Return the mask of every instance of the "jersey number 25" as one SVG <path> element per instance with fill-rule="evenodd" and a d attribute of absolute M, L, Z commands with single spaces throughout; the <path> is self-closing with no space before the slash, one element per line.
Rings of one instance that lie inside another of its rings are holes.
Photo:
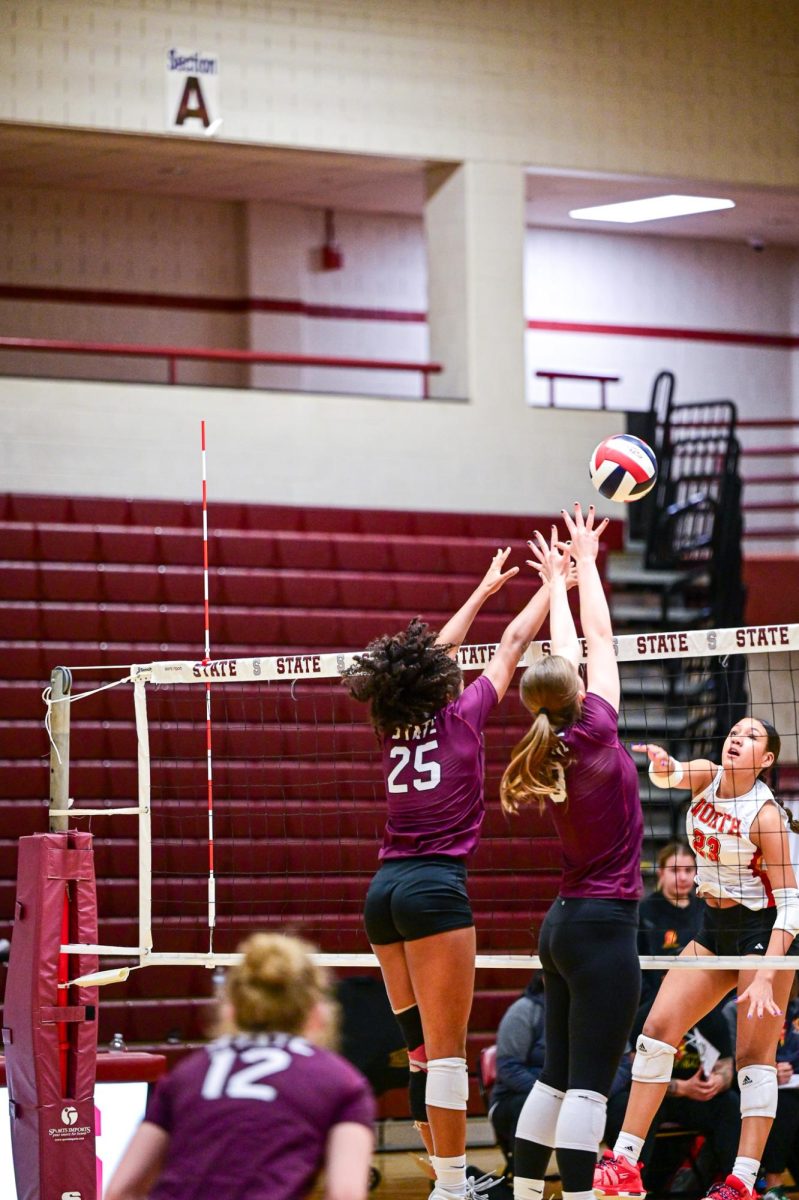
<path fill-rule="evenodd" d="M 441 767 L 437 761 L 426 759 L 426 755 L 438 749 L 438 742 L 434 739 L 415 746 L 413 756 L 410 748 L 405 746 L 396 746 L 389 751 L 389 758 L 398 760 L 387 779 L 387 790 L 391 793 L 408 793 L 409 783 L 399 780 L 413 759 L 412 768 L 412 787 L 418 791 L 426 791 L 436 787 L 441 780 Z"/>

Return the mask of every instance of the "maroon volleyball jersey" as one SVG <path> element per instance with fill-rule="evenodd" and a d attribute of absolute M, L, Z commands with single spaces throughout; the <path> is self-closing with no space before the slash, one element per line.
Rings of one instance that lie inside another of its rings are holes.
<path fill-rule="evenodd" d="M 563 870 L 560 895 L 565 898 L 591 897 L 638 900 L 642 893 L 640 862 L 643 834 L 643 818 L 639 793 L 637 769 L 631 756 L 619 739 L 617 713 L 611 704 L 597 694 L 589 692 L 584 698 L 580 719 L 563 733 L 563 740 L 569 751 L 570 761 L 565 773 L 567 800 L 564 804 L 550 802 L 549 807 L 561 842 Z"/>
<path fill-rule="evenodd" d="M 372 1126 L 376 1104 L 366 1079 L 350 1064 L 333 1052 L 311 1045 L 302 1038 L 278 1033 L 220 1039 L 187 1057 L 157 1085 L 144 1117 L 169 1133 L 169 1146 L 161 1175 L 149 1195 L 150 1200 L 299 1200 L 309 1192 L 324 1160 L 326 1141 L 331 1128 L 345 1121 Z"/>
<path fill-rule="evenodd" d="M 383 764 L 388 805 L 388 816 L 380 859 L 440 854 L 458 857 L 469 855 L 477 846 L 484 817 L 484 755 L 483 730 L 489 714 L 498 701 L 496 690 L 489 679 L 482 675 L 466 687 L 461 694 L 422 725 L 401 728 L 383 737 Z"/>

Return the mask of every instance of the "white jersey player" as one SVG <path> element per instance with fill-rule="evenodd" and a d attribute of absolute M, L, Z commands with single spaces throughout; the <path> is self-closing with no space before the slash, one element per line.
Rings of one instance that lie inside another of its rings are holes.
<path fill-rule="evenodd" d="M 757 957 L 797 954 L 799 927 L 799 893 L 788 847 L 789 816 L 760 777 L 777 761 L 781 738 L 767 721 L 748 716 L 735 724 L 724 742 L 720 764 L 702 759 L 679 763 L 658 745 L 635 746 L 650 758 L 650 778 L 655 786 L 690 789 L 692 798 L 687 817 L 688 839 L 697 860 L 697 881 L 704 904 L 700 928 L 679 957 L 751 956 L 751 964 L 742 969 L 671 969 L 665 977 L 636 1044 L 632 1087 L 622 1129 L 614 1147 L 596 1167 L 594 1189 L 597 1196 L 643 1198 L 645 1194 L 638 1163 L 643 1142 L 669 1085 L 676 1050 L 683 1036 L 733 988 L 738 990 L 737 1059 L 742 1121 L 738 1153 L 731 1174 L 707 1193 L 714 1200 L 753 1200 L 760 1159 L 777 1107 L 776 1048 L 795 971 L 758 966 Z"/>

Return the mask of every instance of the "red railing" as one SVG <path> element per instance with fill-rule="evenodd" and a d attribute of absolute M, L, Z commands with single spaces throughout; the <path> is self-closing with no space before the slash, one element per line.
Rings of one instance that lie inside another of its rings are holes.
<path fill-rule="evenodd" d="M 744 464 L 753 459 L 791 458 L 799 454 L 799 444 L 784 443 L 780 445 L 741 445 L 741 456 Z M 756 475 L 744 473 L 742 477 L 745 488 L 799 484 L 799 472 L 764 473 L 765 469 Z M 799 511 L 799 500 L 787 499 L 763 501 L 745 500 L 743 505 L 744 513 L 770 513 L 788 515 Z M 737 421 L 737 431 L 786 430 L 799 429 L 799 419 L 789 418 L 754 418 Z M 746 529 L 745 538 L 752 539 L 786 540 L 799 537 L 799 525 L 789 526 L 781 525 Z"/>
<path fill-rule="evenodd" d="M 620 376 L 589 374 L 559 371 L 539 370 L 534 373 L 537 378 L 543 378 L 549 380 L 548 397 L 548 407 L 555 407 L 555 385 L 557 380 L 596 382 L 600 387 L 600 410 L 606 410 L 606 384 L 611 383 L 617 383 L 621 380 Z"/>
<path fill-rule="evenodd" d="M 234 364 L 336 368 L 345 369 L 417 373 L 421 375 L 423 399 L 429 396 L 428 381 L 430 375 L 442 373 L 442 364 L 281 353 L 266 353 L 249 350 L 200 348 L 45 339 L 0 337 L 0 350 L 71 354 L 98 357 L 126 357 L 163 360 L 167 365 L 167 381 L 171 386 L 177 383 L 177 364 L 182 361 L 225 362 Z"/>

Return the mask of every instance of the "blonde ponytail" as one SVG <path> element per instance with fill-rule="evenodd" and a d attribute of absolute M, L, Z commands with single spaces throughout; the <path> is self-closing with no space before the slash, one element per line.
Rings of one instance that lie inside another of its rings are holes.
<path fill-rule="evenodd" d="M 527 733 L 514 749 L 500 784 L 500 797 L 503 810 L 508 813 L 518 812 L 519 808 L 537 798 L 541 809 L 547 796 L 557 803 L 566 802 L 565 769 L 568 764 L 568 751 L 558 733 L 579 719 L 581 708 L 581 693 L 579 676 L 574 666 L 565 657 L 554 655 L 541 660 L 524 672 L 520 684 L 520 696 L 523 704 L 533 714 L 533 721 Z"/>
<path fill-rule="evenodd" d="M 566 748 L 558 737 L 548 713 L 541 709 L 536 716 L 528 732 L 513 750 L 510 762 L 503 775 L 500 785 L 500 799 L 503 810 L 507 813 L 517 813 L 520 807 L 537 798 L 542 809 L 547 795 L 555 802 L 560 803 L 566 800 L 565 780 Z"/>
<path fill-rule="evenodd" d="M 299 939 L 279 934 L 256 933 L 238 947 L 243 959 L 228 971 L 225 989 L 237 1030 L 245 1032 L 278 1032 L 297 1034 L 303 1031 L 314 1009 L 323 998 L 327 985 L 326 974 L 312 962 L 313 947 Z"/>

